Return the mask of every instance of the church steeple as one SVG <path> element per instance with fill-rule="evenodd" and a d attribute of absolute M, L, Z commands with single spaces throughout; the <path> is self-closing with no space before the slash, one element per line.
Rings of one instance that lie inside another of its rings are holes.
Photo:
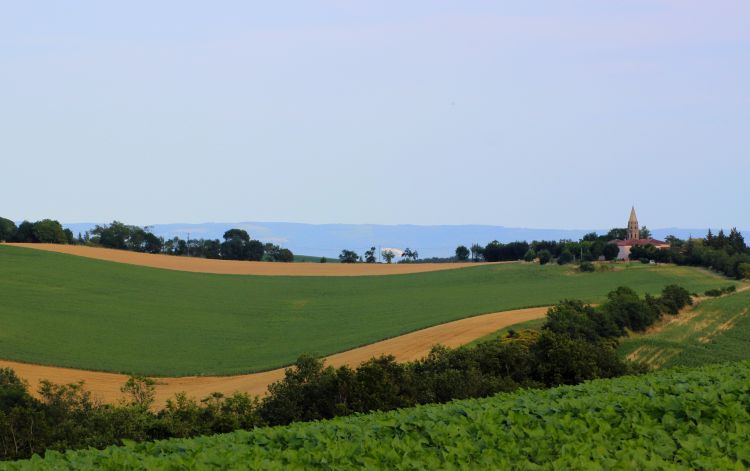
<path fill-rule="evenodd" d="M 630 219 L 629 217 L 627 232 L 627 240 L 636 240 L 640 239 L 640 232 L 639 225 L 635 210 L 633 205 L 631 210 Z"/>

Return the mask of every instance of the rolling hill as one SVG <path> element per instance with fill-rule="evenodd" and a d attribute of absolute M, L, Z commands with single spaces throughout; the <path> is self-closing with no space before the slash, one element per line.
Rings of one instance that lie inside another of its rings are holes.
<path fill-rule="evenodd" d="M 702 269 L 669 266 L 621 265 L 613 272 L 578 274 L 572 267 L 544 266 L 522 263 L 494 265 L 417 274 L 370 277 L 276 277 L 220 275 L 163 270 L 15 247 L 0 246 L 0 324 L 0 359 L 97 370 L 167 376 L 245 373 L 266 370 L 290 364 L 302 353 L 331 354 L 437 324 L 484 313 L 552 304 L 563 298 L 578 298 L 591 302 L 601 301 L 608 291 L 625 284 L 641 292 L 658 292 L 664 285 L 678 283 L 695 292 L 723 285 L 725 280 Z"/>

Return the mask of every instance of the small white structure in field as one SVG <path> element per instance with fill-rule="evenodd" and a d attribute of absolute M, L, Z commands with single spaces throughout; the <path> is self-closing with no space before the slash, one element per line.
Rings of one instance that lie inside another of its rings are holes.
<path fill-rule="evenodd" d="M 404 252 L 403 250 L 395 248 L 382 248 L 380 254 L 382 259 L 385 260 L 385 258 L 384 254 L 387 252 L 391 252 L 394 256 L 394 260 L 397 260 L 401 258 Z"/>

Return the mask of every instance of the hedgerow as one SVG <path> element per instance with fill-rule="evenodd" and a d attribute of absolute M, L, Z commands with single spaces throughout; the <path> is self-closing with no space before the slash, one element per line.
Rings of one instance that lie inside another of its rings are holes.
<path fill-rule="evenodd" d="M 750 466 L 750 362 L 746 361 L 693 369 L 666 370 L 637 377 L 625 377 L 545 390 L 528 390 L 500 394 L 489 399 L 470 400 L 312 422 L 191 439 L 177 439 L 96 450 L 47 453 L 44 458 L 36 456 L 29 461 L 1 464 L 0 469 L 308 469 L 344 469 L 365 467 L 383 469 L 664 469 L 741 469 Z"/>

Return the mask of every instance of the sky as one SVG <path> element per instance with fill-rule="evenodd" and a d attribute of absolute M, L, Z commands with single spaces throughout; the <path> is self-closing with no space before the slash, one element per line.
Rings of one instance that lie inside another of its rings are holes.
<path fill-rule="evenodd" d="M 547 2 L 423 1 L 231 2 L 164 1 L 92 2 L 73 1 L 5 2 L 0 5 L 0 215 L 16 220 L 50 218 L 71 222 L 120 220 L 132 224 L 223 221 L 284 221 L 310 223 L 483 224 L 516 227 L 574 228 L 623 226 L 632 204 L 648 227 L 750 227 L 750 27 L 750 1 L 564 1 Z"/>

